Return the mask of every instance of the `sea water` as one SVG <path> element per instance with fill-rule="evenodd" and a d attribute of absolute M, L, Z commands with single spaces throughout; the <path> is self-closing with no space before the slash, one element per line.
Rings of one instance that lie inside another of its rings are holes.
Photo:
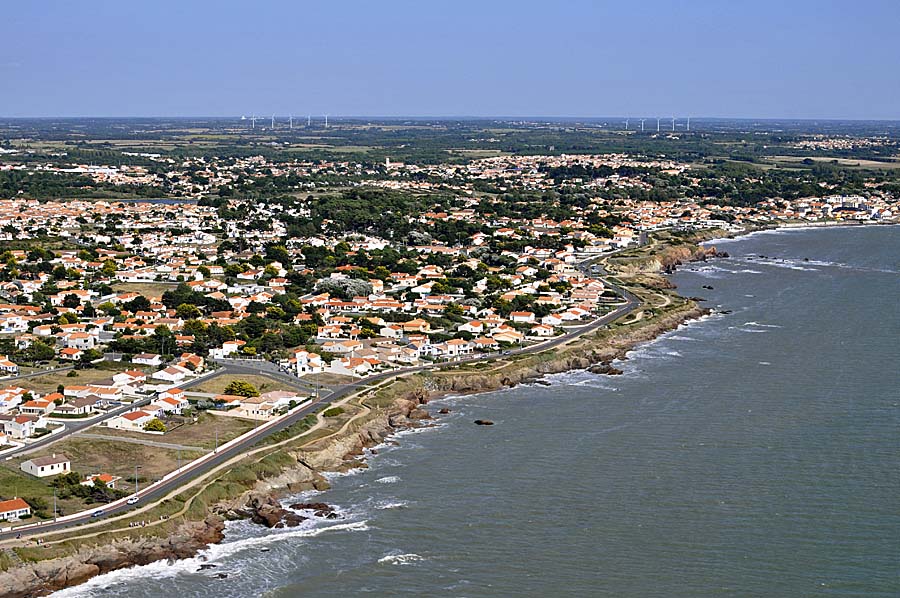
<path fill-rule="evenodd" d="M 540 383 L 479 395 L 447 398 L 431 405 L 438 426 L 399 435 L 396 446 L 381 446 L 366 471 L 332 477 L 332 490 L 293 498 L 328 502 L 339 509 L 341 520 L 311 520 L 293 530 L 267 530 L 246 522 L 229 523 L 225 540 L 194 559 L 117 571 L 57 595 L 139 598 L 165 596 L 194 597 L 501 596 L 520 597 L 589 596 L 692 598 L 731 596 L 838 596 L 897 597 L 900 593 L 900 230 L 896 226 L 771 232 L 717 244 L 732 257 L 685 266 L 672 278 L 683 295 L 703 297 L 718 313 L 689 324 L 629 353 L 621 376 L 600 376 L 581 371 L 551 376 Z M 474 426 L 474 419 L 493 419 L 494 427 Z M 450 407 L 451 415 L 437 416 L 438 407 Z"/>

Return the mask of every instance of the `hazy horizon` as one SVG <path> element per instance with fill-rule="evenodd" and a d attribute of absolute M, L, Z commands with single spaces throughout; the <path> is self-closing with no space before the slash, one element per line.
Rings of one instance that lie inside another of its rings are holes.
<path fill-rule="evenodd" d="M 626 116 L 703 115 L 714 118 L 842 120 L 900 120 L 899 47 L 893 41 L 900 3 L 884 0 L 786 2 L 766 0 L 749 4 L 699 0 L 683 3 L 649 0 L 636 4 L 571 0 L 549 7 L 533 0 L 485 2 L 467 0 L 423 4 L 405 0 L 377 4 L 355 0 L 340 0 L 324 5 L 301 5 L 285 0 L 198 2 L 121 3 L 105 0 L 79 4 L 52 0 L 9 6 L 0 27 L 7 49 L 0 61 L 0 74 L 7 90 L 0 111 L 7 117 L 47 117 L 215 116 L 325 113 L 374 117 L 421 115 L 523 118 L 609 114 Z"/>

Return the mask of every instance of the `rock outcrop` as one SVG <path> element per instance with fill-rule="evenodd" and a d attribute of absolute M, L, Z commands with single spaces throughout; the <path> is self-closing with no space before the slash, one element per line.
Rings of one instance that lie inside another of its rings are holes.
<path fill-rule="evenodd" d="M 127 538 L 110 542 L 100 546 L 83 547 L 70 556 L 25 564 L 0 573 L 0 588 L 3 598 L 30 598 L 47 595 L 55 591 L 84 582 L 92 577 L 125 567 L 136 565 L 142 565 L 161 560 L 189 558 L 210 544 L 219 542 L 223 537 L 224 521 L 213 514 L 202 521 L 184 523 L 172 534 L 161 537 L 150 536 L 133 539 Z"/>

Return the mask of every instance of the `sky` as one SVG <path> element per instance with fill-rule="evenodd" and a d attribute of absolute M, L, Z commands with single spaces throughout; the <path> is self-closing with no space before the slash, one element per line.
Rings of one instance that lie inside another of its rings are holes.
<path fill-rule="evenodd" d="M 38 2 L 8 0 L 0 17 L 0 116 L 212 116 L 329 114 L 333 116 L 665 116 L 773 118 L 900 119 L 900 0 L 515 0 L 338 0 L 311 2 L 300 0 L 114 0 L 45 0 Z"/>

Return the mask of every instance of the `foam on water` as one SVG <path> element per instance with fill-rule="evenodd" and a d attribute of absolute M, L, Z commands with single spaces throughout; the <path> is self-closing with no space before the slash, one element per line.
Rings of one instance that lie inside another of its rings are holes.
<path fill-rule="evenodd" d="M 377 560 L 381 564 L 402 565 L 408 565 L 424 561 L 424 557 L 414 553 L 409 553 L 405 554 L 401 554 L 387 555 Z"/>
<path fill-rule="evenodd" d="M 398 483 L 402 479 L 398 476 L 387 476 L 375 480 L 375 482 L 383 484 L 391 484 Z"/>
<path fill-rule="evenodd" d="M 95 577 L 81 585 L 66 589 L 54 594 L 57 598 L 101 598 L 109 586 L 123 583 L 136 582 L 149 578 L 160 580 L 185 575 L 196 575 L 205 576 L 207 572 L 199 572 L 200 566 L 206 564 L 214 564 L 249 549 L 260 548 L 280 542 L 302 538 L 313 538 L 324 534 L 345 531 L 368 531 L 367 520 L 326 526 L 284 531 L 270 530 L 266 535 L 244 538 L 235 541 L 212 545 L 207 549 L 202 551 L 195 557 L 175 561 L 171 564 L 166 561 L 158 561 L 145 565 L 126 568 Z M 228 567 L 218 567 L 207 573 L 229 572 Z"/>

